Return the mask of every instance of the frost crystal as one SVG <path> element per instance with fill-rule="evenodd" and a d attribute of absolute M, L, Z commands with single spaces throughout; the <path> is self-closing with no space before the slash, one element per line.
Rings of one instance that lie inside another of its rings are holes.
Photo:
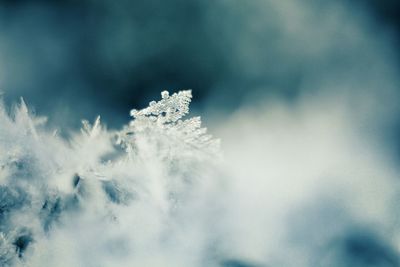
<path fill-rule="evenodd" d="M 130 115 L 134 118 L 129 125 L 120 133 L 119 138 L 120 142 L 131 152 L 138 148 L 138 144 L 145 139 L 148 141 L 155 142 L 159 139 L 164 138 L 168 139 L 167 143 L 172 144 L 181 148 L 184 154 L 185 148 L 196 149 L 196 153 L 201 152 L 207 153 L 215 155 L 219 149 L 219 140 L 216 140 L 206 133 L 206 128 L 201 128 L 201 121 L 200 117 L 196 117 L 183 120 L 182 118 L 189 113 L 189 106 L 192 96 L 191 90 L 187 90 L 169 95 L 168 90 L 161 93 L 162 99 L 157 102 L 153 101 L 149 103 L 149 107 L 140 110 L 132 109 Z M 162 143 L 166 144 L 165 139 Z"/>
<path fill-rule="evenodd" d="M 10 117 L 0 104 L 0 266 L 59 266 L 60 261 L 65 266 L 103 266 L 101 255 L 107 251 L 107 256 L 118 262 L 119 256 L 117 250 L 128 251 L 127 255 L 135 255 L 126 244 L 137 244 L 132 251 L 146 251 L 149 244 L 170 239 L 171 227 L 180 223 L 179 218 L 190 209 L 184 207 L 194 198 L 196 190 L 201 190 L 201 184 L 210 184 L 213 176 L 207 174 L 213 169 L 214 158 L 218 157 L 218 141 L 211 138 L 201 126 L 200 117 L 182 119 L 188 112 L 192 94 L 189 90 L 170 95 L 166 90 L 161 93 L 162 98 L 159 102 L 152 101 L 146 109 L 131 111 L 133 120 L 120 131 L 116 132 L 120 142 L 116 145 L 114 141 L 115 132 L 107 130 L 100 122 L 99 116 L 92 125 L 87 121 L 82 121 L 82 129 L 67 140 L 41 127 L 45 120 L 33 116 L 23 100 Z M 96 258 L 92 258 L 89 265 L 86 257 L 89 253 L 80 252 L 88 248 L 97 250 Z M 76 242 L 82 233 L 95 238 L 82 242 Z M 64 255 L 58 244 L 71 246 Z M 143 235 L 140 229 L 147 229 Z M 141 264 L 133 264 L 140 266 L 150 266 Z"/>
<path fill-rule="evenodd" d="M 141 120 L 152 121 L 156 121 L 163 124 L 176 122 L 189 112 L 189 105 L 191 101 L 192 95 L 191 90 L 187 90 L 175 93 L 170 97 L 168 91 L 163 91 L 161 94 L 162 98 L 159 102 L 151 101 L 148 107 L 139 111 L 133 109 L 131 112 L 132 117 L 137 121 Z"/>

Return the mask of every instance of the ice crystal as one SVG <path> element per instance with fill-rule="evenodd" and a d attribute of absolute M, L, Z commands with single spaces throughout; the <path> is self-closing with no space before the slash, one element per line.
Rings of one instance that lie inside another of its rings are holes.
<path fill-rule="evenodd" d="M 155 235 L 166 234 L 157 227 L 161 222 L 173 225 L 174 215 L 179 209 L 183 210 L 186 202 L 195 189 L 194 185 L 207 180 L 206 169 L 211 169 L 211 163 L 218 155 L 218 142 L 206 133 L 206 129 L 201 127 L 200 117 L 182 119 L 189 111 L 189 104 L 192 97 L 191 90 L 170 94 L 166 91 L 161 93 L 162 98 L 159 102 L 152 101 L 147 108 L 131 111 L 133 120 L 120 131 L 116 132 L 120 142 L 115 143 L 115 131 L 108 131 L 100 122 L 99 116 L 92 125 L 84 119 L 81 131 L 72 135 L 70 139 L 66 140 L 42 127 L 46 119 L 34 117 L 22 99 L 11 117 L 0 107 L 0 266 L 21 266 L 26 262 L 37 262 L 31 266 L 43 266 L 41 257 L 47 258 L 45 266 L 57 266 L 59 260 L 52 255 L 59 252 L 50 245 L 63 230 L 71 228 L 70 232 L 95 233 L 95 229 L 85 229 L 89 217 L 93 224 L 113 229 L 117 236 L 122 235 L 117 224 L 131 223 L 132 218 L 126 218 L 127 213 L 141 214 L 145 208 L 147 215 L 135 223 L 139 228 L 153 224 L 148 237 L 141 237 L 141 240 L 153 240 Z M 47 243 L 48 254 L 35 254 L 35 249 Z M 116 237 L 104 238 L 97 242 L 105 246 Z M 65 259 L 67 266 L 89 265 Z M 136 240 L 141 233 L 130 234 L 124 240 Z M 161 210 L 161 215 L 154 216 Z"/>
<path fill-rule="evenodd" d="M 183 154 L 186 148 L 198 150 L 195 153 L 202 152 L 215 155 L 219 149 L 219 141 L 214 139 L 206 133 L 206 128 L 201 128 L 201 121 L 200 117 L 196 117 L 188 119 L 183 119 L 184 116 L 189 113 L 189 107 L 192 97 L 191 90 L 186 90 L 170 95 L 168 91 L 163 91 L 161 94 L 162 98 L 159 102 L 151 101 L 148 107 L 141 110 L 132 109 L 130 114 L 133 118 L 129 125 L 124 128 L 119 134 L 119 142 L 123 145 L 131 152 L 137 149 L 138 143 L 144 139 L 154 141 L 154 134 L 159 138 L 163 137 L 169 140 L 163 144 L 169 143 L 180 147 Z"/>
<path fill-rule="evenodd" d="M 131 116 L 136 120 L 146 119 L 152 121 L 157 121 L 160 123 L 174 123 L 180 119 L 189 112 L 189 106 L 192 97 L 191 90 L 185 90 L 178 93 L 174 93 L 171 97 L 167 91 L 163 91 L 161 94 L 162 98 L 159 102 L 151 101 L 148 107 L 139 111 L 135 110 L 136 109 L 131 110 Z"/>

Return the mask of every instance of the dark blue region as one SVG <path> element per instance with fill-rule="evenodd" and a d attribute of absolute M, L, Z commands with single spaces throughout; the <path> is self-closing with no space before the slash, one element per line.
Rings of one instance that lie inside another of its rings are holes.
<path fill-rule="evenodd" d="M 393 246 L 387 241 L 381 238 L 372 232 L 368 231 L 364 231 L 354 230 L 342 238 L 339 239 L 332 242 L 330 246 L 322 253 L 318 256 L 320 257 L 318 266 L 351 267 L 393 267 L 400 266 L 400 259 L 399 254 Z"/>
<path fill-rule="evenodd" d="M 64 123 L 78 128 L 81 118 L 91 119 L 100 113 L 109 126 L 118 127 L 128 119 L 128 110 L 134 107 L 143 107 L 151 100 L 159 97 L 159 92 L 164 89 L 174 91 L 186 88 L 194 88 L 195 107 L 202 110 L 208 102 L 215 108 L 230 111 L 240 106 L 247 96 L 279 96 L 288 100 L 296 99 L 299 94 L 301 82 L 314 71 L 310 65 L 323 69 L 325 62 L 309 62 L 300 55 L 293 55 L 294 61 L 287 61 L 287 54 L 293 52 L 291 48 L 281 52 L 280 44 L 275 42 L 281 38 L 280 29 L 272 19 L 258 26 L 264 31 L 253 33 L 252 28 L 252 18 L 258 7 L 245 4 L 238 11 L 233 5 L 228 8 L 219 1 L 212 2 L 197 0 L 177 0 L 119 1 L 117 6 L 113 0 L 94 1 L 84 0 L 0 0 L 0 36 L 4 44 L 3 50 L 2 89 L 8 102 L 12 102 L 22 96 L 42 114 L 50 114 L 50 121 L 52 112 L 63 107 Z M 400 33 L 398 1 L 390 0 L 372 1 L 359 1 L 341 0 L 355 10 L 360 6 L 366 6 L 376 17 L 376 25 L 388 25 Z M 336 56 L 324 59 L 344 70 L 355 69 L 347 62 L 352 55 L 343 54 L 338 46 Z M 245 39 L 252 42 L 247 51 L 260 50 L 258 57 L 241 58 L 235 45 Z M 315 0 L 306 3 L 321 6 L 321 12 L 329 12 L 330 1 Z M 257 74 L 247 72 L 250 68 L 257 68 Z M 366 55 L 362 54 L 354 56 L 362 59 Z M 300 44 L 292 43 L 293 49 Z M 213 16 L 218 16 L 218 20 L 212 20 Z"/>
<path fill-rule="evenodd" d="M 352 266 L 399 266 L 399 261 L 398 254 L 390 247 L 380 240 L 370 235 L 362 234 L 354 234 L 347 237 L 343 241 L 343 249 L 344 257 L 348 259 L 349 262 L 351 262 Z"/>
<path fill-rule="evenodd" d="M 220 266 L 221 267 L 260 267 L 262 266 L 256 265 L 255 265 L 244 260 L 234 259 L 228 259 L 221 261 Z"/>
<path fill-rule="evenodd" d="M 29 245 L 34 241 L 32 234 L 28 231 L 25 230 L 24 232 L 20 233 L 20 234 L 15 240 L 13 243 L 13 244 L 15 247 L 16 252 L 19 258 L 22 258 Z"/>

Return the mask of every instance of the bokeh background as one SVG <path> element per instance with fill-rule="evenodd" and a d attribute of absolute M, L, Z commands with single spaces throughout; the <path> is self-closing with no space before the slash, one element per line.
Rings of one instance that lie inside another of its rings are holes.
<path fill-rule="evenodd" d="M 99 113 L 109 127 L 120 127 L 128 118 L 128 110 L 134 107 L 143 107 L 163 89 L 174 91 L 187 88 L 193 89 L 195 99 L 193 107 L 207 117 L 217 111 L 228 113 L 255 99 L 277 97 L 293 102 L 305 91 L 314 93 L 323 90 L 345 90 L 337 84 L 349 84 L 347 80 L 352 80 L 352 90 L 358 90 L 366 85 L 381 87 L 381 82 L 387 80 L 385 87 L 397 87 L 389 76 L 397 76 L 398 72 L 392 68 L 385 69 L 387 64 L 397 64 L 399 57 L 397 50 L 400 31 L 399 2 L 394 0 L 369 1 L 329 0 L 283 1 L 254 0 L 250 1 L 152 0 L 147 1 L 129 0 L 60 0 L 1 0 L 0 8 L 0 87 L 8 104 L 12 103 L 22 96 L 40 114 L 44 114 L 60 126 L 79 127 L 81 118 L 93 119 Z"/>

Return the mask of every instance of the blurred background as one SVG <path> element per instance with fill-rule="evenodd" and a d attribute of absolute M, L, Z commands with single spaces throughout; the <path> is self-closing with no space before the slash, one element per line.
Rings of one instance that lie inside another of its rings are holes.
<path fill-rule="evenodd" d="M 392 66 L 398 63 L 399 56 L 397 52 L 400 29 L 400 2 L 393 0 L 374 1 L 326 0 L 280 1 L 256 0 L 249 1 L 155 0 L 140 1 L 136 0 L 0 0 L 0 87 L 7 103 L 13 103 L 23 96 L 29 105 L 35 107 L 37 113 L 46 115 L 60 127 L 79 127 L 82 117 L 91 120 L 99 113 L 108 127 L 119 127 L 128 120 L 129 109 L 144 107 L 150 100 L 159 98 L 159 92 L 165 89 L 172 91 L 188 88 L 193 89 L 194 99 L 193 108 L 209 119 L 216 112 L 227 114 L 256 99 L 281 98 L 287 101 L 294 101 L 305 92 L 313 94 L 325 90 L 358 90 L 366 85 L 370 88 L 384 81 L 383 90 L 397 88 L 392 77 L 399 74 Z M 348 86 L 350 78 L 352 86 Z"/>

